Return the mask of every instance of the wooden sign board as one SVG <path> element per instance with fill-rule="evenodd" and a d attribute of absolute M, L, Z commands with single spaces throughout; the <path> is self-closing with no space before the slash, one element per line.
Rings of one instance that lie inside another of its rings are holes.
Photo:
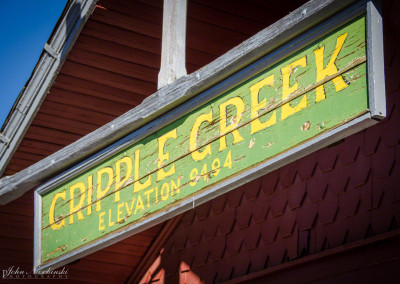
<path fill-rule="evenodd" d="M 172 217 L 270 171 L 368 126 L 373 124 L 371 106 L 384 98 L 384 94 L 375 94 L 371 89 L 370 61 L 374 60 L 369 41 L 372 37 L 367 27 L 371 18 L 364 5 L 344 12 L 279 48 L 217 85 L 218 92 L 205 92 L 180 107 L 189 109 L 184 115 L 155 132 L 147 131 L 138 135 L 134 133 L 128 138 L 39 188 L 36 192 L 36 228 L 35 269 L 61 265 Z"/>

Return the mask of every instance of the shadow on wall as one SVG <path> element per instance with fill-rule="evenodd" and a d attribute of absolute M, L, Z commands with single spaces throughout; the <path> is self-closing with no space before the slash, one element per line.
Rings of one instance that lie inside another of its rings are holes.
<path fill-rule="evenodd" d="M 343 258 L 335 257 L 325 258 L 332 262 L 328 265 L 319 259 L 314 259 L 314 265 L 322 265 L 313 270 L 311 264 L 306 265 L 300 277 L 294 281 L 301 283 L 326 280 L 341 283 L 367 282 L 372 283 L 385 282 L 392 283 L 399 278 L 398 272 L 399 258 L 390 256 L 390 251 L 396 251 L 400 245 L 400 87 L 398 81 L 400 66 L 400 51 L 397 47 L 400 42 L 400 24 L 396 11 L 400 4 L 395 1 L 383 1 L 385 62 L 387 111 L 387 118 L 378 124 L 346 138 L 342 143 L 322 149 L 185 213 L 180 223 L 168 240 L 157 258 L 139 283 L 207 283 L 224 282 L 270 268 L 275 271 L 275 280 L 283 282 L 300 274 L 292 273 L 296 267 L 287 269 L 290 273 L 278 273 L 276 267 L 289 267 L 290 263 L 298 263 L 307 259 L 363 243 L 361 250 L 344 251 L 348 254 Z M 387 238 L 384 242 L 373 241 L 388 235 L 397 236 Z"/>

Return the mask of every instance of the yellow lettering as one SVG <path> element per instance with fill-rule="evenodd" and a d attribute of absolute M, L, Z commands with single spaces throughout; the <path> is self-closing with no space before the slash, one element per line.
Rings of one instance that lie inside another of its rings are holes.
<path fill-rule="evenodd" d="M 120 200 L 120 193 L 119 189 L 123 187 L 124 185 L 128 180 L 129 179 L 132 172 L 132 159 L 128 156 L 126 156 L 119 160 L 115 163 L 116 177 L 115 196 L 115 202 L 116 202 Z M 121 164 L 125 164 L 126 168 L 126 172 L 125 176 L 121 181 Z"/>
<path fill-rule="evenodd" d="M 91 215 L 92 213 L 92 205 L 93 187 L 93 175 L 90 175 L 87 179 L 88 184 L 88 188 L 87 203 L 88 204 L 87 209 L 87 215 Z"/>
<path fill-rule="evenodd" d="M 131 204 L 130 209 L 127 202 L 125 202 L 125 205 L 129 216 L 131 216 L 131 211 L 132 213 L 133 206 L 135 199 L 136 198 L 133 198 Z"/>
<path fill-rule="evenodd" d="M 177 180 L 177 184 L 175 184 L 174 180 L 171 180 L 171 196 L 175 196 L 173 195 L 181 193 L 180 192 L 180 182 L 181 178 L 179 177 Z"/>
<path fill-rule="evenodd" d="M 164 183 L 161 188 L 161 199 L 165 201 L 166 200 L 168 199 L 169 191 L 169 185 L 168 183 Z M 166 193 L 165 191 L 166 189 Z"/>
<path fill-rule="evenodd" d="M 204 176 L 203 177 L 206 182 L 208 179 L 207 164 L 204 164 L 202 170 L 200 174 L 202 175 L 200 176 Z"/>
<path fill-rule="evenodd" d="M 145 210 L 144 209 L 144 205 L 142 199 L 140 195 L 138 195 L 138 197 L 135 210 L 134 213 L 135 215 L 137 211 L 139 209 Z"/>
<path fill-rule="evenodd" d="M 231 151 L 229 151 L 227 155 L 226 159 L 224 163 L 224 167 L 232 168 L 232 164 Z"/>
<path fill-rule="evenodd" d="M 110 227 L 114 225 L 115 224 L 112 220 L 111 222 L 111 207 L 109 210 L 108 226 Z"/>
<path fill-rule="evenodd" d="M 113 170 L 110 166 L 105 168 L 101 169 L 97 172 L 97 192 L 96 211 L 100 211 L 101 209 L 101 198 L 106 195 L 106 194 L 109 190 L 110 189 L 113 182 Z M 108 176 L 107 177 L 107 183 L 106 187 L 102 190 L 103 181 L 102 176 L 104 175 Z"/>
<path fill-rule="evenodd" d="M 124 205 L 124 203 L 120 203 L 119 205 L 118 203 L 117 210 L 117 222 L 120 223 L 124 220 L 123 219 L 121 215 L 122 215 L 122 208 Z"/>
<path fill-rule="evenodd" d="M 314 51 L 317 71 L 316 82 L 318 82 L 328 76 L 333 75 L 338 72 L 335 62 L 340 51 L 348 34 L 349 33 L 345 33 L 337 38 L 336 45 L 330 60 L 326 67 L 324 69 L 324 46 Z M 349 85 L 344 81 L 342 76 L 340 75 L 332 79 L 335 86 L 337 92 L 344 89 Z M 316 102 L 320 101 L 325 99 L 324 86 L 322 85 L 316 88 Z"/>
<path fill-rule="evenodd" d="M 70 187 L 70 219 L 69 224 L 73 224 L 74 218 L 74 213 L 76 212 L 78 217 L 78 221 L 84 219 L 83 215 L 81 211 L 81 208 L 83 205 L 85 197 L 85 190 L 86 190 L 85 186 L 83 182 L 79 182 Z M 80 198 L 79 202 L 75 207 L 74 204 L 74 199 L 75 199 L 74 195 L 75 189 L 80 189 Z"/>
<path fill-rule="evenodd" d="M 103 230 L 105 229 L 104 218 L 105 212 L 101 212 L 100 214 L 99 212 L 99 231 Z"/>
<path fill-rule="evenodd" d="M 149 175 L 147 180 L 143 183 L 140 183 L 139 179 L 140 177 L 139 171 L 140 153 L 140 149 L 139 149 L 135 151 L 135 164 L 134 177 L 135 181 L 134 186 L 134 192 L 137 192 L 141 190 L 146 188 L 151 185 L 151 175 Z"/>
<path fill-rule="evenodd" d="M 297 66 L 306 67 L 306 57 L 304 56 L 296 61 L 291 63 L 287 66 L 281 69 L 283 82 L 282 89 L 282 101 L 291 94 L 296 92 L 298 88 L 298 84 L 297 82 L 292 86 L 290 86 L 290 76 L 294 71 Z M 281 114 L 281 120 L 283 120 L 304 108 L 306 108 L 307 104 L 307 99 L 305 94 L 296 107 L 291 107 L 289 102 L 283 105 L 281 109 L 282 113 Z"/>
<path fill-rule="evenodd" d="M 251 97 L 251 115 L 250 113 L 251 119 L 251 135 L 275 124 L 276 122 L 276 110 L 273 111 L 271 116 L 268 120 L 264 122 L 260 122 L 258 117 L 260 109 L 266 108 L 266 97 L 259 103 L 259 92 L 262 87 L 269 86 L 273 86 L 274 78 L 273 74 L 266 78 L 250 87 Z"/>
<path fill-rule="evenodd" d="M 212 168 L 213 176 L 215 176 L 215 177 L 219 174 L 220 170 L 220 161 L 217 157 L 212 163 Z"/>
<path fill-rule="evenodd" d="M 164 153 L 164 147 L 167 140 L 172 138 L 176 139 L 177 137 L 177 133 L 176 129 L 175 129 L 171 131 L 158 138 L 159 148 L 159 152 L 158 167 L 159 169 L 157 173 L 157 181 L 159 181 L 175 173 L 175 164 L 172 164 L 171 168 L 166 172 L 164 171 L 163 167 L 163 163 L 164 161 L 169 159 L 169 152 Z"/>
<path fill-rule="evenodd" d="M 62 219 L 58 224 L 56 223 L 54 213 L 55 215 L 55 206 L 58 198 L 59 199 L 60 198 L 64 200 L 66 199 L 66 192 L 64 191 L 55 194 L 52 200 L 49 212 L 49 224 L 51 225 L 51 229 L 54 230 L 58 230 L 62 228 L 65 224 L 65 220 L 63 217 Z"/>
<path fill-rule="evenodd" d="M 198 172 L 197 168 L 193 168 L 190 174 L 190 184 L 191 186 L 195 186 L 199 178 L 198 176 Z"/>
<path fill-rule="evenodd" d="M 219 107 L 220 111 L 220 135 L 221 133 L 220 141 L 219 152 L 227 148 L 226 141 L 226 134 L 232 131 L 233 139 L 233 145 L 244 140 L 237 129 L 235 129 L 242 117 L 245 108 L 243 100 L 239 97 L 234 97 L 221 104 Z M 227 125 L 227 109 L 228 105 L 233 105 L 236 109 L 236 114 L 232 121 L 231 125 Z"/>
<path fill-rule="evenodd" d="M 151 189 L 144 192 L 145 196 L 146 194 L 147 200 L 147 208 L 151 207 L 150 206 L 150 192 L 151 194 L 154 190 L 155 189 Z"/>
<path fill-rule="evenodd" d="M 208 121 L 208 122 L 212 122 L 212 108 L 209 113 L 200 115 L 195 121 L 192 129 L 190 133 L 190 138 L 189 142 L 191 154 L 194 161 L 197 161 L 201 160 L 205 158 L 207 154 L 211 155 L 211 148 L 210 144 L 207 145 L 202 152 L 201 152 L 195 149 L 197 149 L 197 138 L 199 130 L 200 127 L 202 123 Z"/>

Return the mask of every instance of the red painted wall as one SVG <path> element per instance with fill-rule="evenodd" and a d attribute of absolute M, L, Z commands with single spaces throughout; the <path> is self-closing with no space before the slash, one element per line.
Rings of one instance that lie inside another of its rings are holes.
<path fill-rule="evenodd" d="M 398 238 L 400 226 L 400 89 L 400 20 L 398 13 L 400 6 L 399 1 L 383 1 L 387 118 L 377 125 L 347 138 L 341 143 L 321 150 L 269 174 L 184 214 L 181 223 L 167 242 L 159 257 L 143 278 L 143 284 L 157 280 L 168 283 L 205 283 L 222 282 L 262 271 L 275 282 L 285 282 L 290 272 L 295 282 L 316 281 L 346 282 L 353 281 L 400 280 L 397 270 L 400 264 L 400 243 Z M 255 283 L 250 276 L 238 279 Z M 260 284 L 268 278 L 261 278 Z M 379 245 L 383 239 L 385 245 Z M 276 271 L 282 271 L 277 277 Z M 347 266 L 342 266 L 348 260 Z"/>

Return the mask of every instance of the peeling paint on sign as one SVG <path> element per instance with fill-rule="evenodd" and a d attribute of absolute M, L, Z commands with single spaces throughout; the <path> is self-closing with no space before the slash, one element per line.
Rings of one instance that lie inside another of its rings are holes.
<path fill-rule="evenodd" d="M 220 182 L 249 169 L 290 149 L 354 119 L 368 111 L 365 16 L 355 20 L 233 88 L 162 129 L 150 135 L 84 172 L 56 187 L 42 196 L 41 237 L 41 262 L 45 263 L 66 253 L 91 243 L 107 235 L 121 230 L 181 202 Z"/>

